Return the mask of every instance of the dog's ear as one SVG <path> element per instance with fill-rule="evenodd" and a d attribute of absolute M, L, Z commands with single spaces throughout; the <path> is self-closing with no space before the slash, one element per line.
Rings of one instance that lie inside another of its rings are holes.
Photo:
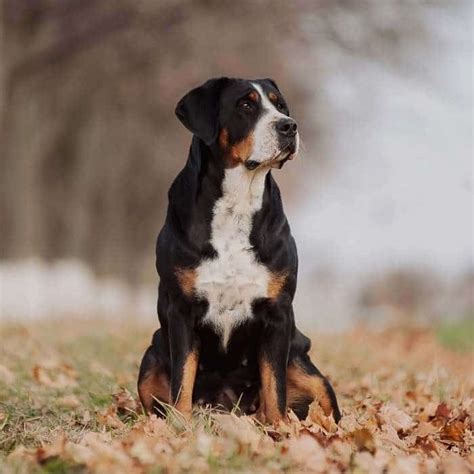
<path fill-rule="evenodd" d="M 201 86 L 194 89 L 187 93 L 178 103 L 175 110 L 176 115 L 183 125 L 194 134 L 200 138 L 208 145 L 217 140 L 218 130 L 219 101 L 222 90 L 229 80 L 227 77 L 209 80 Z"/>
<path fill-rule="evenodd" d="M 266 78 L 262 80 L 268 82 L 277 90 L 280 91 L 280 90 L 278 86 L 274 80 L 270 78 Z"/>

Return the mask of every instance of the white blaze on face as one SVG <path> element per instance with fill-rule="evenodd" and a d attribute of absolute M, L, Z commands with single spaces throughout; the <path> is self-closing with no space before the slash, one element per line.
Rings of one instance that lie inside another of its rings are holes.
<path fill-rule="evenodd" d="M 255 83 L 251 83 L 260 96 L 262 109 L 261 115 L 258 120 L 253 133 L 253 148 L 249 160 L 255 161 L 260 163 L 276 157 L 281 152 L 278 134 L 275 126 L 278 121 L 289 118 L 288 116 L 280 112 L 270 100 L 263 90 L 261 86 Z M 298 151 L 299 137 L 297 133 L 296 138 L 296 150 L 294 156 Z"/>

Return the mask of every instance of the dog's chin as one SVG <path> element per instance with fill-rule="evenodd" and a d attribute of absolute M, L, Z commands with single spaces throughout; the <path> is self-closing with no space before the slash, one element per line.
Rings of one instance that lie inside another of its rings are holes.
<path fill-rule="evenodd" d="M 268 168 L 274 168 L 281 169 L 286 162 L 295 158 L 297 154 L 297 150 L 284 150 L 278 152 L 275 156 L 267 160 L 260 162 L 252 160 L 248 160 L 245 162 L 245 166 L 248 170 L 252 170 Z"/>

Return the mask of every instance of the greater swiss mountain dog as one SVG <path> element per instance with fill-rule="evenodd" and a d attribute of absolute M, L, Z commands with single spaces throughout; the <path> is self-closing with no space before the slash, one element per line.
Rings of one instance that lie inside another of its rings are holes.
<path fill-rule="evenodd" d="M 210 80 L 186 94 L 176 106 L 176 115 L 193 136 L 187 161 L 168 192 L 169 204 L 165 223 L 158 237 L 156 251 L 159 282 L 158 313 L 161 329 L 156 331 L 141 363 L 138 384 L 139 395 L 146 412 L 160 411 L 160 401 L 173 405 L 186 417 L 190 417 L 194 403 L 229 408 L 238 405 L 242 413 L 256 413 L 264 423 L 284 422 L 289 407 L 302 419 L 307 415 L 309 404 L 314 400 L 318 401 L 325 413 L 339 420 L 340 414 L 333 388 L 308 357 L 311 341 L 296 328 L 292 304 L 296 287 L 298 262 L 296 246 L 284 213 L 279 189 L 271 173 L 271 168 L 279 168 L 298 154 L 299 138 L 296 121 L 290 118 L 287 105 L 276 83 L 271 79 L 255 80 L 220 78 Z"/>

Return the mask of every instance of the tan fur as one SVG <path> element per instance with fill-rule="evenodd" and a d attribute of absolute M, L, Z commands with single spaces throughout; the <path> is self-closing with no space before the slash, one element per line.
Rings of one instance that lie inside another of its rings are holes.
<path fill-rule="evenodd" d="M 276 300 L 280 294 L 283 288 L 287 278 L 287 273 L 272 273 L 270 279 L 268 283 L 267 292 L 268 298 L 272 300 Z"/>
<path fill-rule="evenodd" d="M 319 402 L 325 413 L 328 417 L 332 412 L 331 402 L 322 378 L 314 375 L 309 375 L 304 372 L 302 368 L 295 364 L 289 366 L 287 372 L 287 400 L 289 406 L 303 398 L 310 398 Z"/>
<path fill-rule="evenodd" d="M 226 128 L 224 128 L 220 131 L 219 138 L 219 143 L 221 148 L 225 150 L 228 146 L 229 145 L 229 141 L 228 132 Z"/>
<path fill-rule="evenodd" d="M 231 149 L 231 155 L 234 160 L 239 161 L 243 163 L 249 158 L 252 152 L 253 142 L 253 134 L 251 134 L 245 138 L 241 141 L 231 146 L 230 151 Z"/>
<path fill-rule="evenodd" d="M 158 373 L 151 369 L 140 382 L 138 388 L 139 395 L 145 410 L 148 413 L 153 413 L 153 403 L 155 399 L 159 400 L 166 403 L 169 403 L 169 391 L 170 389 L 168 377 L 163 373 Z"/>
<path fill-rule="evenodd" d="M 190 297 L 193 295 L 195 287 L 197 277 L 197 273 L 195 269 L 187 269 L 183 268 L 181 269 L 177 269 L 175 273 L 178 280 L 178 283 L 181 289 L 186 296 Z"/>
<path fill-rule="evenodd" d="M 233 168 L 238 165 L 245 162 L 250 156 L 252 152 L 253 144 L 253 135 L 251 134 L 239 142 L 232 145 L 229 144 L 229 138 L 227 129 L 223 128 L 219 135 L 219 144 L 224 153 L 224 159 L 226 160 L 228 168 Z"/>
<path fill-rule="evenodd" d="M 187 417 L 190 417 L 192 412 L 192 398 L 196 374 L 199 360 L 199 356 L 197 351 L 191 351 L 188 355 L 184 364 L 183 369 L 182 383 L 176 407 L 181 413 Z"/>
<path fill-rule="evenodd" d="M 262 420 L 268 423 L 277 423 L 281 422 L 283 418 L 278 407 L 277 384 L 275 376 L 272 367 L 263 357 L 260 361 L 260 372 L 262 388 L 260 392 L 260 406 L 259 415 Z"/>

